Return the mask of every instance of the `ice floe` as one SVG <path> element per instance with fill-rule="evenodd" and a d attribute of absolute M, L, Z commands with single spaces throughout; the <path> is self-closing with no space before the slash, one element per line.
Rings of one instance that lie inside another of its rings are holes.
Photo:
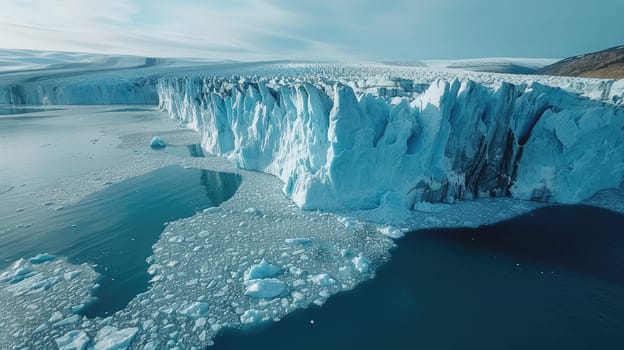
<path fill-rule="evenodd" d="M 165 148 L 167 145 L 164 139 L 158 136 L 156 136 L 152 138 L 150 142 L 150 147 L 154 149 L 158 149 Z"/>
<path fill-rule="evenodd" d="M 84 350 L 87 346 L 90 341 L 90 339 L 84 331 L 80 330 L 75 330 L 69 332 L 61 337 L 54 339 L 57 345 L 59 350 Z"/>
<path fill-rule="evenodd" d="M 278 279 L 272 278 L 267 278 L 265 279 L 253 280 L 247 281 L 244 294 L 253 298 L 272 299 L 277 297 L 284 293 L 286 289 L 286 284 L 282 281 Z"/>

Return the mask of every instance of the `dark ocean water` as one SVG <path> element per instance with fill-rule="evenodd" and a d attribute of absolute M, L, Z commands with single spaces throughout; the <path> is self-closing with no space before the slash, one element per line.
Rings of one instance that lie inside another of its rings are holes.
<path fill-rule="evenodd" d="M 376 278 L 351 291 L 334 296 L 324 306 L 300 310 L 275 323 L 248 330 L 226 330 L 217 337 L 213 349 L 529 349 L 624 349 L 624 215 L 596 208 L 580 206 L 546 208 L 499 224 L 472 229 L 444 229 L 413 232 L 399 242 L 390 262 L 379 270 Z"/>

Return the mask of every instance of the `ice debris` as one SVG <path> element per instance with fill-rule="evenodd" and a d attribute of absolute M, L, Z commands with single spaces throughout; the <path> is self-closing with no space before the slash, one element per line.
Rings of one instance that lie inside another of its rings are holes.
<path fill-rule="evenodd" d="M 380 233 L 384 235 L 393 239 L 398 239 L 404 237 L 404 233 L 400 230 L 392 227 L 390 226 L 385 226 L 377 229 Z"/>
<path fill-rule="evenodd" d="M 83 349 L 88 340 L 88 330 L 82 329 L 86 319 L 73 313 L 77 305 L 83 305 L 90 302 L 92 290 L 98 275 L 89 265 L 71 265 L 64 259 L 49 259 L 49 255 L 40 253 L 39 258 L 28 260 L 20 259 L 0 274 L 0 305 L 4 305 L 0 314 L 0 349 L 14 349 L 16 344 L 21 344 L 30 339 L 30 348 L 37 349 L 51 348 L 55 345 L 62 349 Z"/>
<path fill-rule="evenodd" d="M 282 281 L 278 279 L 270 278 L 263 279 L 251 280 L 247 282 L 244 294 L 253 298 L 272 299 L 279 296 L 285 292 L 286 288 L 286 284 Z"/>
<path fill-rule="evenodd" d="M 323 287 L 328 287 L 334 285 L 336 282 L 332 277 L 325 273 L 321 274 L 310 276 L 310 280 L 317 285 Z"/>
<path fill-rule="evenodd" d="M 251 309 L 244 312 L 240 317 L 241 323 L 246 325 L 251 324 L 256 324 L 266 319 L 267 317 L 265 312 L 261 310 L 259 310 Z"/>
<path fill-rule="evenodd" d="M 162 138 L 158 136 L 156 136 L 152 138 L 150 142 L 150 147 L 154 149 L 161 149 L 166 147 L 167 146 L 165 140 Z"/>
<path fill-rule="evenodd" d="M 79 330 L 74 330 L 69 332 L 63 336 L 55 339 L 57 345 L 59 350 L 85 350 L 90 340 L 88 336 L 85 331 Z"/>
<path fill-rule="evenodd" d="M 305 246 L 312 244 L 312 241 L 308 238 L 287 238 L 289 239 L 285 239 L 285 242 L 289 244 Z"/>
<path fill-rule="evenodd" d="M 104 326 L 97 334 L 95 338 L 95 343 L 94 350 L 123 350 L 128 348 L 138 331 L 138 328 L 132 327 L 120 330 L 111 326 Z"/>
<path fill-rule="evenodd" d="M 259 279 L 274 277 L 278 275 L 282 272 L 282 269 L 270 263 L 265 259 L 261 259 L 263 260 L 259 263 L 250 267 L 249 269 L 245 271 L 244 276 L 244 281 L 247 281 Z"/>
<path fill-rule="evenodd" d="M 57 257 L 56 256 L 46 253 L 42 253 L 44 254 L 37 254 L 36 256 L 29 259 L 27 260 L 32 264 L 39 264 L 47 262 L 55 259 Z"/>
<path fill-rule="evenodd" d="M 204 302 L 195 302 L 180 310 L 179 309 L 179 313 L 193 319 L 196 319 L 204 315 L 208 312 L 208 304 Z"/>
<path fill-rule="evenodd" d="M 352 259 L 352 261 L 356 269 L 357 270 L 361 273 L 368 273 L 370 268 L 371 262 L 369 259 L 362 255 L 358 255 L 358 256 Z"/>

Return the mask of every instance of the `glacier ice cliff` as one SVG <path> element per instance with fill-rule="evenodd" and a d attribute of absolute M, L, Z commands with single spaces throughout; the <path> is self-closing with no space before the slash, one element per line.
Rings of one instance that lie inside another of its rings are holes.
<path fill-rule="evenodd" d="M 142 78 L 129 80 L 122 79 L 107 81 L 100 81 L 72 79 L 67 81 L 39 82 L 35 80 L 31 82 L 8 84 L 0 89 L 0 104 L 21 105 L 37 105 L 41 104 L 62 105 L 90 105 L 95 104 L 99 105 L 118 104 L 145 104 L 154 105 L 158 103 L 158 96 L 156 92 L 156 78 Z"/>
<path fill-rule="evenodd" d="M 602 189 L 619 187 L 624 175 L 624 110 L 614 105 L 582 98 L 556 87 L 547 86 L 536 82 L 518 85 L 507 83 L 490 86 L 470 80 L 437 80 L 422 91 L 409 84 L 388 97 L 387 90 L 378 89 L 375 93 L 338 82 L 330 83 L 243 78 L 186 78 L 170 77 L 159 80 L 158 91 L 160 103 L 174 118 L 202 133 L 202 146 L 210 153 L 227 157 L 240 167 L 274 174 L 284 182 L 283 191 L 301 207 L 307 209 L 364 209 L 382 206 L 412 208 L 417 201 L 452 203 L 458 200 L 487 196 L 509 196 L 520 199 L 566 203 L 580 202 Z"/>
<path fill-rule="evenodd" d="M 31 71 L 0 74 L 0 104 L 158 104 L 180 122 L 202 133 L 202 144 L 207 152 L 229 158 L 242 168 L 275 174 L 284 184 L 283 192 L 304 209 L 364 209 L 380 207 L 412 208 L 419 202 L 445 203 L 485 196 L 508 196 L 521 199 L 575 204 L 602 189 L 620 187 L 624 173 L 624 81 L 450 71 L 375 64 L 361 65 L 282 62 L 248 63 L 218 63 L 194 66 L 147 59 L 120 64 L 113 60 L 92 71 L 73 67 L 47 72 Z"/>

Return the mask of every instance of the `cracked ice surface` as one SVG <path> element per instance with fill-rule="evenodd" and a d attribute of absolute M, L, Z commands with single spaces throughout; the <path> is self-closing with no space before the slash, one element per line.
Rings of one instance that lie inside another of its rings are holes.
<path fill-rule="evenodd" d="M 89 266 L 85 264 L 79 266 L 70 264 L 63 259 L 58 259 L 35 264 L 22 259 L 16 262 L 0 275 L 0 303 L 2 307 L 0 314 L 0 348 L 5 349 L 20 348 L 26 346 L 39 349 L 51 348 L 55 338 L 61 338 L 69 332 L 77 329 L 93 327 L 94 322 L 74 313 L 91 299 L 91 292 L 98 274 Z M 67 342 L 84 339 L 78 332 L 66 338 Z"/>

